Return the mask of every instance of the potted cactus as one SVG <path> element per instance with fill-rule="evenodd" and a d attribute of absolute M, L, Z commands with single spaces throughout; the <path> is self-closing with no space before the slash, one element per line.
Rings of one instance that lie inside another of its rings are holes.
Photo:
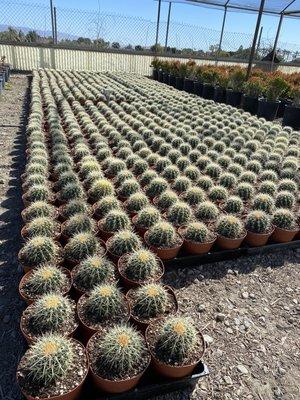
<path fill-rule="evenodd" d="M 120 393 L 125 392 L 135 387 L 150 364 L 150 355 L 143 336 L 130 326 L 122 325 L 117 325 L 113 327 L 108 327 L 94 334 L 89 341 L 87 345 L 87 351 L 89 359 L 92 379 L 96 387 L 100 390 L 109 393 Z"/>
<path fill-rule="evenodd" d="M 22 358 L 17 369 L 17 381 L 22 393 L 27 400 L 37 399 L 76 400 L 79 398 L 83 384 L 87 376 L 88 370 L 88 361 L 85 349 L 82 344 L 73 339 L 70 339 L 57 334 L 45 334 L 36 341 L 26 352 Z"/>
<path fill-rule="evenodd" d="M 128 300 L 131 312 L 131 319 L 135 326 L 144 333 L 149 324 L 170 314 L 175 314 L 178 310 L 178 305 L 176 297 L 172 288 L 158 283 L 149 283 L 140 287 L 129 290 L 126 295 Z"/>
<path fill-rule="evenodd" d="M 58 215 L 58 213 L 55 207 L 45 201 L 38 201 L 34 202 L 29 206 L 22 210 L 21 214 L 22 218 L 25 223 L 28 223 L 37 218 L 43 218 L 41 217 L 55 219 Z"/>
<path fill-rule="evenodd" d="M 164 192 L 168 187 L 168 184 L 166 180 L 162 178 L 157 177 L 157 178 L 152 179 L 148 185 L 144 188 L 146 194 L 152 201 L 154 197 L 158 196 Z"/>
<path fill-rule="evenodd" d="M 275 227 L 275 229 L 271 237 L 272 240 L 276 242 L 283 243 L 292 241 L 299 231 L 299 227 L 297 223 L 296 219 L 294 215 L 290 210 L 284 208 L 280 208 L 275 210 L 273 214 L 273 218 L 272 222 Z"/>
<path fill-rule="evenodd" d="M 136 234 L 129 230 L 122 230 L 117 233 L 107 240 L 106 244 L 107 250 L 111 259 L 116 263 L 117 263 L 120 257 L 125 254 L 140 249 L 142 245 L 140 238 Z"/>
<path fill-rule="evenodd" d="M 239 215 L 243 214 L 244 210 L 244 203 L 240 197 L 238 196 L 229 196 L 222 206 L 223 213 L 224 212 L 230 214 L 235 214 Z"/>
<path fill-rule="evenodd" d="M 100 254 L 105 254 L 105 246 L 102 241 L 99 247 L 99 238 L 98 241 L 94 234 L 87 232 L 83 232 L 75 235 L 70 239 L 64 248 L 64 255 L 65 259 L 69 265 L 73 267 L 77 264 L 84 259 L 97 253 Z"/>
<path fill-rule="evenodd" d="M 233 215 L 221 215 L 216 223 L 217 243 L 222 249 L 234 249 L 239 248 L 246 236 L 246 232 L 243 224 L 241 220 L 237 217 Z"/>
<path fill-rule="evenodd" d="M 213 245 L 216 240 L 217 235 L 209 230 L 207 226 L 200 222 L 192 222 L 183 227 L 180 227 L 178 231 L 180 235 L 183 239 L 183 249 L 189 254 L 203 254 L 209 252 Z"/>
<path fill-rule="evenodd" d="M 138 192 L 133 194 L 124 202 L 124 206 L 126 210 L 130 215 L 132 217 L 133 217 L 142 209 L 150 204 L 148 199 L 146 195 L 144 193 Z"/>
<path fill-rule="evenodd" d="M 58 209 L 59 217 L 60 220 L 64 222 L 65 221 L 74 215 L 84 213 L 90 215 L 91 213 L 91 209 L 90 207 L 84 199 L 73 199 L 75 200 L 71 200 L 65 204 L 60 206 Z"/>
<path fill-rule="evenodd" d="M 92 204 L 96 203 L 104 197 L 106 196 L 110 196 L 114 194 L 114 187 L 112 183 L 107 179 L 102 178 L 104 179 L 99 179 L 94 182 L 91 187 L 88 191 L 88 196 L 91 203 Z"/>
<path fill-rule="evenodd" d="M 27 272 L 33 268 L 36 268 L 44 264 L 48 263 L 54 265 L 59 265 L 62 261 L 61 253 L 62 253 L 61 247 L 56 243 L 53 239 L 46 236 L 36 236 L 26 241 L 26 242 L 19 252 L 18 256 L 20 262 L 23 266 L 24 271 Z"/>
<path fill-rule="evenodd" d="M 153 179 L 158 178 L 158 173 L 153 170 L 150 169 L 150 170 L 145 171 L 143 174 L 139 175 L 138 180 L 140 184 L 143 188 L 149 184 Z"/>
<path fill-rule="evenodd" d="M 207 201 L 203 201 L 199 206 L 195 208 L 194 212 L 196 219 L 197 219 L 201 222 L 205 222 L 206 224 L 213 223 L 215 222 L 218 217 L 220 213 L 218 208 L 213 202 Z"/>
<path fill-rule="evenodd" d="M 192 186 L 185 192 L 180 195 L 180 198 L 185 201 L 188 205 L 194 208 L 200 204 L 201 202 L 205 201 L 206 195 L 204 191 L 200 188 L 196 186 Z"/>
<path fill-rule="evenodd" d="M 23 334 L 29 344 L 36 340 L 36 338 L 46 333 L 55 333 L 70 337 L 73 335 L 78 326 L 75 315 L 75 302 L 59 294 L 51 293 L 49 294 L 45 294 L 38 298 L 35 302 L 25 309 L 22 315 L 20 323 L 20 327 Z"/>
<path fill-rule="evenodd" d="M 124 181 L 118 189 L 117 191 L 118 195 L 118 198 L 123 202 L 125 202 L 132 194 L 136 193 L 140 190 L 140 186 L 138 182 L 138 181 L 133 178 L 134 179 L 128 179 Z"/>
<path fill-rule="evenodd" d="M 97 285 L 104 283 L 115 283 L 115 268 L 113 264 L 105 257 L 100 255 L 93 255 L 83 260 L 77 265 L 73 268 L 71 272 L 73 280 L 73 286 L 75 291 L 78 299 L 82 294 L 90 291 Z"/>
<path fill-rule="evenodd" d="M 161 260 L 154 254 L 150 251 L 145 249 L 140 249 L 128 254 L 123 255 L 118 262 L 118 270 L 121 277 L 122 282 L 125 288 L 132 288 L 137 287 L 143 284 L 152 282 L 156 282 L 160 280 L 164 273 L 164 266 Z"/>
<path fill-rule="evenodd" d="M 56 197 L 56 201 L 58 205 L 62 205 L 65 204 L 72 199 L 72 200 L 77 199 L 84 199 L 85 197 L 85 193 L 83 188 L 80 183 L 70 183 L 65 186 L 57 193 Z"/>
<path fill-rule="evenodd" d="M 292 210 L 295 208 L 296 203 L 296 199 L 294 194 L 288 191 L 283 191 L 283 190 L 278 192 L 275 198 L 275 207 L 278 208 L 284 208 Z"/>
<path fill-rule="evenodd" d="M 161 216 L 160 212 L 156 208 L 152 206 L 148 206 L 148 207 L 143 208 L 139 213 L 132 218 L 132 221 L 136 231 L 137 231 L 143 238 L 146 231 L 160 220 L 161 220 Z"/>
<path fill-rule="evenodd" d="M 266 245 L 267 242 L 274 230 L 274 227 L 272 226 L 271 219 L 268 214 L 263 211 L 259 210 L 255 210 L 250 212 L 247 217 L 245 221 L 245 227 L 247 231 L 247 235 L 244 241 L 251 246 L 261 246 Z"/>
<path fill-rule="evenodd" d="M 50 204 L 54 202 L 54 196 L 49 187 L 49 186 L 42 184 L 37 184 L 32 186 L 23 194 L 22 199 L 25 207 L 26 207 L 37 201 L 44 201 L 50 203 Z"/>
<path fill-rule="evenodd" d="M 182 201 L 178 201 L 178 202 L 171 206 L 166 213 L 166 218 L 173 226 L 178 227 L 185 225 L 190 222 L 193 218 L 193 213 L 192 209 L 189 205 Z"/>
<path fill-rule="evenodd" d="M 93 211 L 93 215 L 96 220 L 98 221 L 106 216 L 109 212 L 113 210 L 119 209 L 121 208 L 121 204 L 117 197 L 108 195 L 104 197 L 100 200 L 98 202 L 94 203 L 92 207 Z"/>
<path fill-rule="evenodd" d="M 124 211 L 120 209 L 115 209 L 117 210 L 112 210 L 107 213 L 105 217 L 98 222 L 99 234 L 102 239 L 106 241 L 115 233 L 121 230 L 130 228 L 131 224 L 130 218 L 128 216 Z"/>
<path fill-rule="evenodd" d="M 190 318 L 171 316 L 157 321 L 147 327 L 146 335 L 146 339 L 151 355 L 153 366 L 158 373 L 168 378 L 181 378 L 185 376 L 190 375 L 203 356 L 205 349 L 204 339 L 201 333 L 194 325 Z"/>
<path fill-rule="evenodd" d="M 82 213 L 77 213 L 64 222 L 63 222 L 61 226 L 62 232 L 61 231 L 62 238 L 66 243 L 70 238 L 79 233 L 95 233 L 96 231 L 96 227 L 95 222 L 88 214 Z"/>
<path fill-rule="evenodd" d="M 273 198 L 269 194 L 263 193 L 258 193 L 253 199 L 252 204 L 252 208 L 255 210 L 260 210 L 264 211 L 269 214 L 271 214 L 275 206 Z"/>
<path fill-rule="evenodd" d="M 97 331 L 103 329 L 104 326 L 128 321 L 130 317 L 130 308 L 127 300 L 120 290 L 115 284 L 104 283 L 94 287 L 90 292 L 82 295 L 78 301 L 77 306 L 77 313 L 79 318 L 81 329 L 81 334 L 84 341 L 87 342 L 90 337 Z"/>
<path fill-rule="evenodd" d="M 19 284 L 19 293 L 21 298 L 29 304 L 30 304 L 41 296 L 48 293 L 57 293 L 65 295 L 70 291 L 72 284 L 72 280 L 70 272 L 65 268 L 60 268 L 53 266 L 44 265 L 36 269 L 32 269 L 23 276 Z"/>
<path fill-rule="evenodd" d="M 158 196 L 153 199 L 153 204 L 163 212 L 167 210 L 167 209 L 178 201 L 178 196 L 174 191 L 170 190 L 167 190 L 162 193 L 162 194 Z"/>
<path fill-rule="evenodd" d="M 60 224 L 52 218 L 48 217 L 37 217 L 29 222 L 23 227 L 21 231 L 21 235 L 23 239 L 27 239 L 32 238 L 36 236 L 43 236 L 55 239 L 55 240 L 59 240 L 60 234 Z"/>
<path fill-rule="evenodd" d="M 149 246 L 150 250 L 157 254 L 160 259 L 164 260 L 168 260 L 176 257 L 183 243 L 183 241 L 179 235 L 176 232 L 175 228 L 170 223 L 166 222 L 159 222 L 154 225 L 145 233 L 144 237 L 145 243 Z"/>

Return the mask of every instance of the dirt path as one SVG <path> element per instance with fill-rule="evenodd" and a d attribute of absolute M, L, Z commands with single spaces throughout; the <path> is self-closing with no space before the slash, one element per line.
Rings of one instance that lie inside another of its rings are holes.
<path fill-rule="evenodd" d="M 20 315 L 24 306 L 18 295 L 18 283 L 22 274 L 22 269 L 18 263 L 17 254 L 21 245 L 20 236 L 21 219 L 20 214 L 22 207 L 20 183 L 20 175 L 23 170 L 25 159 L 24 155 L 26 112 L 28 92 L 28 80 L 26 76 L 18 75 L 11 78 L 12 90 L 6 90 L 0 99 L 0 204 L 0 325 L 0 399 L 8 400 L 21 398 L 15 382 L 16 365 L 25 348 L 25 343 L 19 330 Z"/>

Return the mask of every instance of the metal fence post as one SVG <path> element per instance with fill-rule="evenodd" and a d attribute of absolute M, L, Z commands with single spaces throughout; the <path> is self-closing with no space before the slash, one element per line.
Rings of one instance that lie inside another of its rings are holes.
<path fill-rule="evenodd" d="M 51 18 L 52 34 L 53 45 L 55 42 L 55 36 L 54 23 L 54 19 L 53 4 L 52 0 L 50 0 L 50 4 Z"/>
<path fill-rule="evenodd" d="M 161 0 L 158 0 L 158 8 L 157 21 L 156 34 L 155 49 L 155 53 L 157 53 L 158 40 L 159 34 L 160 17 L 161 5 Z"/>
<path fill-rule="evenodd" d="M 165 52 L 167 52 L 168 38 L 169 34 L 169 30 L 170 18 L 171 12 L 172 2 L 169 2 L 168 16 L 167 23 L 166 33 L 165 44 Z"/>
<path fill-rule="evenodd" d="M 55 6 L 54 9 L 54 42 L 56 45 L 58 41 L 57 36 L 57 10 Z"/>

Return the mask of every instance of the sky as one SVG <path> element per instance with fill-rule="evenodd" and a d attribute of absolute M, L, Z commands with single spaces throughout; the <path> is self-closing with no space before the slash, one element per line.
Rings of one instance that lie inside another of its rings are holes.
<path fill-rule="evenodd" d="M 210 8 L 177 3 L 173 3 L 172 7 L 170 31 L 171 41 L 170 45 L 180 47 L 189 42 L 190 47 L 207 47 L 218 42 L 219 32 L 207 33 L 195 29 L 191 32 L 186 28 L 181 30 L 179 25 L 175 27 L 175 22 L 194 25 L 220 31 L 222 23 L 223 11 Z M 156 21 L 158 1 L 153 0 L 53 0 L 54 5 L 59 9 L 99 10 L 103 13 L 117 13 L 122 15 L 139 17 L 148 20 Z M 255 27 L 257 14 L 247 13 L 228 12 L 225 28 L 225 32 L 241 32 L 250 35 L 247 39 L 250 44 Z M 297 44 L 293 49 L 300 50 L 300 19 L 285 18 L 282 25 L 280 40 L 281 44 Z M 69 14 L 58 11 L 58 30 L 71 33 L 77 22 L 77 30 L 84 24 L 89 25 L 89 21 L 84 20 L 83 13 L 79 19 L 75 12 L 71 19 Z M 264 15 L 262 19 L 263 35 L 271 44 L 276 33 L 279 17 Z M 123 26 L 114 31 L 113 35 L 123 37 L 123 43 L 127 41 L 138 45 L 132 35 L 134 34 L 132 25 L 126 26 L 125 21 Z M 143 29 L 150 29 L 147 37 L 142 33 L 145 44 L 154 41 L 155 33 L 155 24 L 148 27 L 141 24 L 135 28 L 139 32 Z M 107 20 L 100 37 L 105 35 L 109 36 L 112 29 L 113 20 Z M 38 4 L 49 5 L 49 0 L 11 0 L 9 4 L 19 1 Z M 169 3 L 162 2 L 161 20 L 166 22 Z M 225 38 L 225 45 L 230 46 L 231 41 L 239 41 L 238 35 L 233 36 L 228 34 Z M 163 44 L 165 36 L 165 23 L 160 30 L 159 42 Z M 197 43 L 197 38 L 203 34 L 207 36 L 202 38 L 201 43 Z M 18 17 L 18 25 L 19 23 L 22 13 Z M 191 44 L 190 36 L 193 36 Z M 174 25 L 172 32 L 172 21 Z"/>

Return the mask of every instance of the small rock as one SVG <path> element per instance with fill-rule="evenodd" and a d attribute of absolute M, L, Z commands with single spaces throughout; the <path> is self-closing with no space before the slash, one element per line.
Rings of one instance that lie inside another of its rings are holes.
<path fill-rule="evenodd" d="M 229 275 L 233 275 L 234 273 L 235 272 L 231 269 L 228 269 L 227 272 Z"/>
<path fill-rule="evenodd" d="M 248 299 L 249 297 L 249 293 L 247 292 L 242 292 L 242 298 L 244 299 Z"/>
<path fill-rule="evenodd" d="M 224 378 L 223 378 L 225 383 L 228 385 L 232 385 L 233 383 L 231 378 L 229 377 L 231 376 L 224 376 Z"/>
<path fill-rule="evenodd" d="M 204 340 L 207 344 L 211 344 L 214 340 L 212 337 L 206 334 L 203 335 Z"/>
<path fill-rule="evenodd" d="M 256 297 L 254 293 L 250 293 L 249 296 L 251 299 L 255 299 L 255 297 Z"/>
<path fill-rule="evenodd" d="M 229 327 L 229 328 L 226 329 L 227 333 L 232 334 L 233 334 L 233 329 Z"/>
<path fill-rule="evenodd" d="M 283 375 L 286 374 L 286 370 L 284 368 L 280 367 L 278 369 L 279 374 Z"/>
<path fill-rule="evenodd" d="M 242 373 L 243 374 L 247 374 L 249 373 L 248 370 L 244 365 L 240 364 L 238 365 L 237 366 L 238 371 Z"/>
<path fill-rule="evenodd" d="M 197 307 L 197 311 L 199 312 L 203 312 L 207 309 L 206 308 L 204 304 L 198 304 Z"/>
<path fill-rule="evenodd" d="M 4 179 L 0 178 L 0 184 L 4 184 L 5 180 L 4 182 Z"/>
<path fill-rule="evenodd" d="M 225 314 L 221 313 L 217 313 L 219 314 L 216 314 L 216 321 L 219 322 L 223 322 L 225 319 Z"/>

